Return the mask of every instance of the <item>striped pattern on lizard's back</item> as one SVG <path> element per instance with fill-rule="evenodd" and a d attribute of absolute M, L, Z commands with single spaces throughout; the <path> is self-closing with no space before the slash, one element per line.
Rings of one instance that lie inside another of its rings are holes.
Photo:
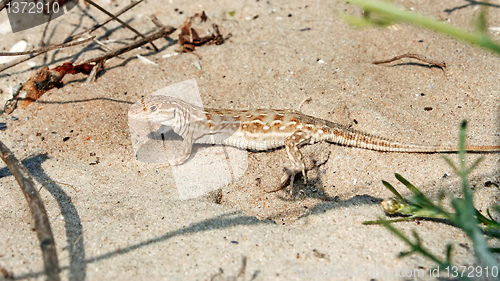
<path fill-rule="evenodd" d="M 325 141 L 340 145 L 362 148 L 387 152 L 420 153 L 457 152 L 457 148 L 453 146 L 443 146 L 423 145 L 400 142 L 386 138 L 369 134 L 332 122 L 303 114 L 297 111 L 291 110 L 260 109 L 250 110 L 205 109 L 176 98 L 158 95 L 150 95 L 142 98 L 140 102 L 133 105 L 129 111 L 129 117 L 167 126 L 183 138 L 184 150 L 181 157 L 169 161 L 170 165 L 178 165 L 189 159 L 193 143 L 208 144 L 220 144 L 233 146 L 244 149 L 263 151 L 281 147 L 285 147 L 292 166 L 287 170 L 282 178 L 282 186 L 286 183 L 290 177 L 292 187 L 294 176 L 298 172 L 302 172 L 306 181 L 305 171 L 302 156 L 299 150 L 300 146 Z M 466 146 L 467 151 L 480 152 L 500 152 L 500 146 Z"/>

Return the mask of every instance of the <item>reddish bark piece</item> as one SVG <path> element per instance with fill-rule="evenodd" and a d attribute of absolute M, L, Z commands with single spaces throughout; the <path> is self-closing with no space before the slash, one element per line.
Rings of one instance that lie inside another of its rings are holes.
<path fill-rule="evenodd" d="M 8 103 L 5 109 L 6 113 L 10 114 L 17 106 L 22 109 L 27 107 L 29 104 L 38 99 L 46 92 L 51 89 L 60 85 L 60 82 L 66 74 L 75 74 L 82 73 L 88 75 L 94 66 L 89 64 L 74 65 L 71 63 L 65 63 L 50 70 L 46 65 L 36 72 L 21 88 L 13 98 L 13 102 Z"/>

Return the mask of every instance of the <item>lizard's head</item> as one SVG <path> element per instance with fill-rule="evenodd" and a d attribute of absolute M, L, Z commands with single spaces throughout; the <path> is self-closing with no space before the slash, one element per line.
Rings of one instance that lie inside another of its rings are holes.
<path fill-rule="evenodd" d="M 158 95 L 151 95 L 140 98 L 142 99 L 136 103 L 129 109 L 128 116 L 133 119 L 142 121 L 146 121 L 173 127 L 178 124 L 183 118 L 183 107 L 185 103 L 181 100 L 166 96 Z"/>

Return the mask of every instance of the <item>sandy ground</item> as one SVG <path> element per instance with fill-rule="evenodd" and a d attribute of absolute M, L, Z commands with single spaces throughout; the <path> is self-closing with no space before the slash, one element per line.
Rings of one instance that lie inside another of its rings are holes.
<path fill-rule="evenodd" d="M 354 29 L 338 17 L 339 12 L 360 16 L 358 8 L 335 1 L 154 1 L 148 0 L 121 18 L 145 34 L 155 28 L 147 16 L 153 13 L 166 25 L 180 26 L 189 15 L 203 11 L 231 38 L 222 45 L 201 47 L 192 54 L 164 57 L 178 49 L 176 32 L 170 40 L 157 40 L 158 54 L 146 46 L 109 61 L 95 83 L 85 84 L 85 75 L 65 76 L 63 88 L 50 90 L 39 102 L 0 119 L 8 128 L 0 133 L 1 139 L 25 164 L 39 183 L 55 236 L 63 280 L 209 280 L 222 270 L 221 279 L 239 275 L 243 257 L 247 257 L 246 269 L 240 280 L 290 280 L 311 269 L 318 274 L 334 269 L 345 275 L 334 279 L 369 280 L 427 280 L 433 263 L 419 255 L 396 258 L 407 247 L 381 226 L 365 226 L 360 223 L 384 215 L 379 201 L 392 195 L 381 183 L 383 179 L 394 184 L 405 195 L 410 195 L 393 176 L 399 172 L 434 199 L 441 188 L 458 195 L 460 188 L 457 177 L 438 155 L 383 153 L 328 144 L 305 146 L 302 150 L 305 157 L 324 164 L 308 173 L 309 184 L 297 183 L 295 199 L 287 198 L 287 190 L 269 194 L 264 191 L 275 187 L 288 160 L 284 150 L 250 154 L 245 174 L 218 192 L 188 200 L 181 200 L 170 169 L 140 162 L 135 159 L 128 127 L 127 114 L 129 107 L 141 97 L 172 84 L 194 78 L 197 82 L 203 103 L 207 107 L 238 109 L 261 108 L 296 108 L 305 97 L 313 98 L 301 108 L 304 113 L 343 124 L 370 133 L 406 142 L 447 145 L 456 145 L 460 120 L 469 120 L 469 144 L 486 145 L 499 144 L 500 57 L 430 31 L 406 25 L 397 25 L 386 28 Z M 0 169 L 0 265 L 17 279 L 44 279 L 42 258 L 27 205 L 14 178 L 2 162 Z M 413 221 L 396 224 L 405 234 L 416 228 L 428 250 L 443 258 L 447 243 L 453 243 L 453 261 L 458 265 L 477 265 L 470 240 L 458 228 L 438 222 Z M 0 99 L 2 103 L 9 98 L 11 87 L 26 80 L 43 65 L 54 66 L 91 57 L 102 52 L 97 43 L 49 53 L 0 74 Z M 398 5 L 472 31 L 471 20 L 479 14 L 480 6 L 464 1 L 422 1 L 394 1 Z M 475 190 L 477 209 L 484 211 L 499 199 L 498 155 L 489 154 L 470 179 Z M 81 3 L 71 13 L 50 23 L 47 43 L 55 43 L 107 18 L 92 8 L 87 11 Z M 371 61 L 390 58 L 404 53 L 416 53 L 448 63 L 447 71 L 414 61 L 405 60 L 387 65 L 372 65 Z M 117 39 L 106 45 L 117 49 L 134 36 L 114 22 L 95 33 L 100 40 Z M 7 51 L 20 39 L 37 46 L 43 27 L 37 27 L 20 33 L 1 35 L 0 50 Z M 500 27 L 499 2 L 493 1 L 488 25 Z M 101 5 L 114 12 L 128 5 L 126 1 L 99 1 Z M 138 53 L 158 64 L 145 64 L 136 58 Z M 407 277 L 390 276 L 391 270 L 404 273 Z M 414 271 L 425 270 L 425 276 L 413 277 Z M 1 12 L 0 23 L 7 21 L 7 13 Z M 500 33 L 491 31 L 493 38 L 500 41 Z"/>

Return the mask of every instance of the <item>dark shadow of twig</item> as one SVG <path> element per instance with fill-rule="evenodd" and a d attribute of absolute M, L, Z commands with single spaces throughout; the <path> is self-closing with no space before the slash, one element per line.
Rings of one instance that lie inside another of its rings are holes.
<path fill-rule="evenodd" d="M 76 281 L 83 281 L 86 277 L 86 269 L 84 241 L 82 224 L 77 209 L 73 203 L 70 196 L 62 189 L 60 185 L 55 182 L 46 174 L 41 165 L 45 160 L 50 158 L 46 155 L 39 155 L 37 156 L 30 157 L 22 161 L 23 165 L 27 167 L 33 177 L 41 184 L 45 187 L 58 203 L 61 213 L 64 218 L 67 241 L 67 246 L 64 248 L 68 251 L 70 260 L 69 265 L 64 268 L 70 270 L 69 276 L 69 280 Z M 0 177 L 10 175 L 6 168 L 0 169 Z M 38 276 L 43 275 L 45 272 L 39 272 Z"/>
<path fill-rule="evenodd" d="M 455 11 L 458 10 L 469 7 L 470 6 L 475 6 L 477 5 L 491 7 L 496 8 L 500 8 L 500 5 L 488 3 L 489 2 L 485 2 L 470 0 L 464 0 L 469 3 L 467 4 L 449 9 L 446 9 L 443 11 L 449 14 L 450 14 Z"/>
<path fill-rule="evenodd" d="M 274 224 L 274 222 L 268 221 L 260 221 L 254 217 L 241 215 L 241 211 L 237 211 L 221 215 L 214 218 L 207 219 L 198 223 L 190 225 L 190 226 L 169 232 L 157 237 L 116 250 L 80 261 L 86 266 L 90 263 L 93 263 L 108 259 L 140 249 L 147 246 L 166 241 L 177 236 L 195 233 L 199 233 L 203 231 L 209 231 L 219 229 L 223 229 L 241 225 L 248 225 L 246 226 L 265 224 Z M 43 272 L 36 272 L 14 277 L 15 280 L 27 279 L 32 278 L 36 278 L 43 274 Z M 61 270 L 66 270 L 70 267 L 62 267 Z"/>
<path fill-rule="evenodd" d="M 92 101 L 101 100 L 114 102 L 118 103 L 129 104 L 134 104 L 134 102 L 127 101 L 109 98 L 101 97 L 95 97 L 97 98 L 92 98 L 79 100 L 63 101 L 45 101 L 37 100 L 36 103 L 43 104 L 67 104 L 80 103 Z"/>
<path fill-rule="evenodd" d="M 343 208 L 348 208 L 352 206 L 369 205 L 379 205 L 382 201 L 382 199 L 378 198 L 368 195 L 355 195 L 355 196 L 343 201 L 332 200 L 332 202 L 327 202 L 318 204 L 311 208 L 309 212 L 300 217 L 299 219 L 312 215 L 325 213 L 327 211 L 332 209 Z"/>

